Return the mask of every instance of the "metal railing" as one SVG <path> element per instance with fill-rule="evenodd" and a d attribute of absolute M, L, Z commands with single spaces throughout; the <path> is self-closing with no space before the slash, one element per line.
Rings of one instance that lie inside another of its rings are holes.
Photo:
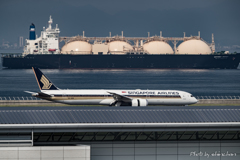
<path fill-rule="evenodd" d="M 240 99 L 240 96 L 195 96 L 197 100 L 198 99 Z"/>
<path fill-rule="evenodd" d="M 240 99 L 240 96 L 195 96 L 196 99 Z M 23 97 L 0 97 L 0 100 L 42 100 L 42 99 L 34 97 L 25 97 L 21 96 Z"/>
<path fill-rule="evenodd" d="M 17 57 L 21 58 L 25 57 L 21 54 L 15 54 L 11 53 L 7 54 L 8 53 L 4 54 L 6 53 L 2 54 L 2 57 L 9 58 L 17 58 Z"/>
<path fill-rule="evenodd" d="M 0 97 L 0 100 L 43 100 L 35 97 L 25 97 L 21 96 L 23 97 Z"/>

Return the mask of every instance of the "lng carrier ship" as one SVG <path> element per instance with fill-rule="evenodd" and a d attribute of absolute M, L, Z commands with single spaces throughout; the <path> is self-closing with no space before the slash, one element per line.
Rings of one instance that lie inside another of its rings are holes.
<path fill-rule="evenodd" d="M 186 37 L 184 32 L 184 37 L 163 37 L 160 30 L 160 36 L 152 36 L 151 38 L 149 32 L 147 37 L 123 37 L 123 31 L 121 36 L 111 36 L 111 31 L 108 37 L 85 37 L 84 32 L 82 36 L 68 37 L 59 37 L 60 31 L 57 24 L 55 28 L 52 28 L 52 23 L 53 21 L 50 15 L 47 28 L 43 27 L 40 37 L 36 38 L 35 27 L 34 23 L 30 27 L 29 39 L 26 40 L 26 44 L 24 48 L 24 52 L 20 57 L 12 54 L 6 54 L 2 56 L 2 64 L 4 68 L 15 69 L 27 69 L 33 67 L 44 69 L 127 69 L 208 69 L 237 69 L 240 61 L 240 54 L 218 53 L 215 52 L 215 47 L 214 38 L 212 34 L 212 43 L 210 44 L 204 41 L 200 36 L 200 32 L 195 36 Z M 60 41 L 65 41 L 65 45 L 59 50 L 59 44 Z M 169 46 L 169 42 L 173 42 L 173 47 Z M 177 47 L 178 42 L 182 42 L 178 45 Z"/>

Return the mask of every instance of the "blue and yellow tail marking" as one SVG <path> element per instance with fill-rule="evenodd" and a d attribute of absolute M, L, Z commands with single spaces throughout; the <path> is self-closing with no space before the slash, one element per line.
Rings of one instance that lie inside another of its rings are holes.
<path fill-rule="evenodd" d="M 41 91 L 42 90 L 57 90 L 60 88 L 58 88 L 44 75 L 40 70 L 40 69 L 32 67 L 33 70 L 38 84 Z"/>

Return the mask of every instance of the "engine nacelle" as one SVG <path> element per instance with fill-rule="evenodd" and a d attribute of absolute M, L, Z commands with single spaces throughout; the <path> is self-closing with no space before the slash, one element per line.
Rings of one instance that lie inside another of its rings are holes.
<path fill-rule="evenodd" d="M 148 105 L 148 101 L 145 99 L 133 99 L 132 102 L 132 106 L 147 106 Z"/>

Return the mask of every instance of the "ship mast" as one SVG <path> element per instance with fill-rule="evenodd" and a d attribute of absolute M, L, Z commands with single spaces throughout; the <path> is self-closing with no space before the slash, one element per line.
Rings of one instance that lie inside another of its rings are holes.
<path fill-rule="evenodd" d="M 52 26 L 51 25 L 53 21 L 52 22 L 51 14 L 48 22 L 49 26 L 48 29 L 52 29 Z"/>

